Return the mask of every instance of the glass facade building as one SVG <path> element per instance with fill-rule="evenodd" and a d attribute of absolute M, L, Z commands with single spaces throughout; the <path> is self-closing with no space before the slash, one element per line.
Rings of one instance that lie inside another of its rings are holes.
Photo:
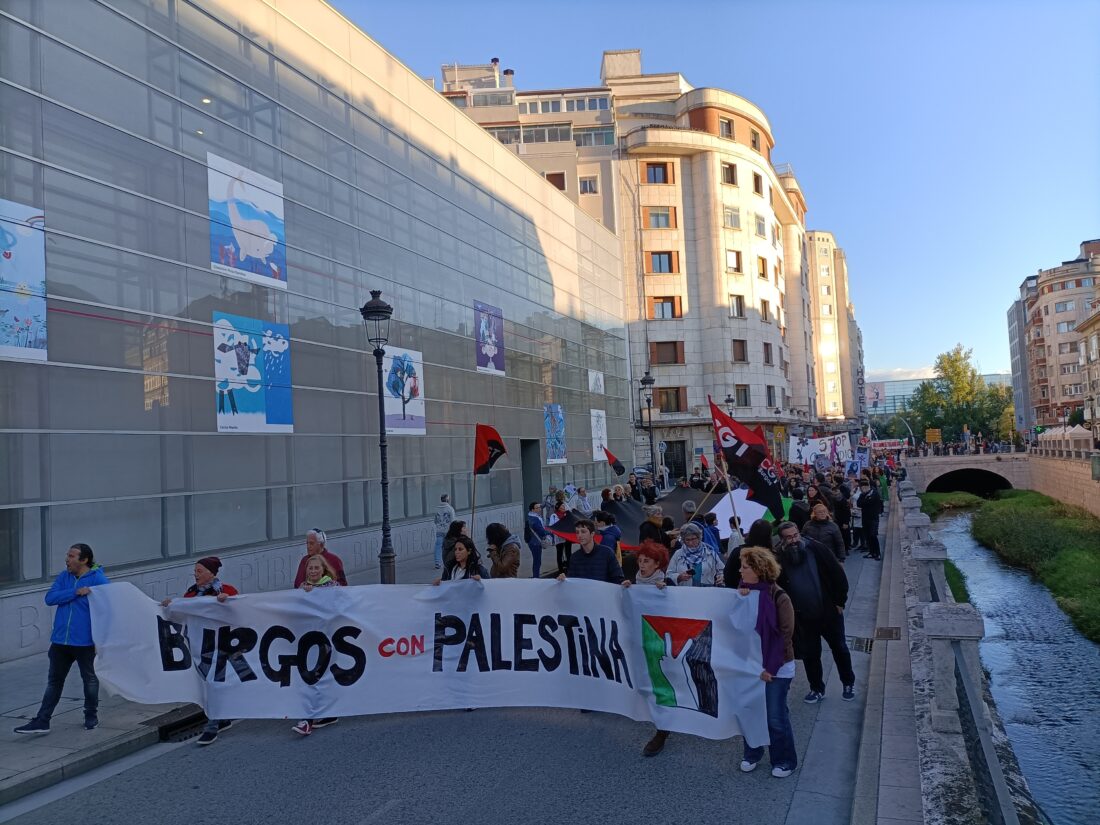
<path fill-rule="evenodd" d="M 399 525 L 429 518 L 444 491 L 460 512 L 469 506 L 474 423 L 494 424 L 510 453 L 477 489 L 479 506 L 505 508 L 518 528 L 523 498 L 553 483 L 602 484 L 612 479 L 596 440 L 625 458 L 631 455 L 628 367 L 619 241 L 419 78 L 324 3 L 302 0 L 276 8 L 259 0 L 114 0 L 55 3 L 7 0 L 0 5 L 0 237 L 20 241 L 19 270 L 0 260 L 0 286 L 14 303 L 0 347 L 0 595 L 42 591 L 72 542 L 87 541 L 112 572 L 191 565 L 187 557 L 295 545 L 315 525 L 335 534 L 376 531 L 381 514 L 375 365 L 357 309 L 376 288 L 394 308 L 389 353 L 409 356 L 416 373 L 387 371 L 409 403 L 389 439 L 391 518 Z M 548 463 L 546 427 L 564 421 L 565 454 Z M 44 291 L 25 277 L 44 246 Z M 488 343 L 496 360 L 486 369 L 478 360 Z M 13 325 L 21 306 L 35 328 Z"/>

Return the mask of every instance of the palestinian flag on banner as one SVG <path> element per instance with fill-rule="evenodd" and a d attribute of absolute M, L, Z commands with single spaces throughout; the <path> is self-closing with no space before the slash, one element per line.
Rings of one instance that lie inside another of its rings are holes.
<path fill-rule="evenodd" d="M 765 440 L 720 410 L 708 396 L 709 403 L 715 435 L 725 461 L 728 472 L 741 478 L 749 487 L 755 500 L 768 508 L 776 519 L 783 519 L 784 511 L 778 477 L 768 453 Z"/>
<path fill-rule="evenodd" d="M 625 467 L 604 445 L 603 450 L 608 462 L 616 476 L 622 476 L 625 472 Z"/>
<path fill-rule="evenodd" d="M 497 460 L 507 452 L 502 439 L 493 426 L 477 423 L 476 428 L 476 437 L 474 457 L 474 474 L 488 474 Z"/>

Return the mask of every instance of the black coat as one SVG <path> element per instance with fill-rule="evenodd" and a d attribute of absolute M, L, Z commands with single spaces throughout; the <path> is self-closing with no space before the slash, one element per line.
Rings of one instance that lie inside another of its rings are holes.
<path fill-rule="evenodd" d="M 839 527 L 834 521 L 817 521 L 810 518 L 801 529 L 802 536 L 815 540 L 825 546 L 831 551 L 838 561 L 845 557 L 845 544 Z"/>
<path fill-rule="evenodd" d="M 866 525 L 866 520 L 871 519 L 878 519 L 884 509 L 884 505 L 881 496 L 873 484 L 868 492 L 862 492 L 858 501 L 858 505 L 860 508 Z"/>
<path fill-rule="evenodd" d="M 826 547 L 813 539 L 803 537 L 802 541 L 809 557 L 808 562 L 816 563 L 825 602 L 843 608 L 847 600 L 849 584 L 843 567 Z M 784 564 L 785 548 L 780 548 L 776 553 L 781 566 L 781 573 L 776 582 L 782 589 L 791 594 L 789 577 Z M 796 614 L 800 614 L 799 605 L 795 603 Z"/>

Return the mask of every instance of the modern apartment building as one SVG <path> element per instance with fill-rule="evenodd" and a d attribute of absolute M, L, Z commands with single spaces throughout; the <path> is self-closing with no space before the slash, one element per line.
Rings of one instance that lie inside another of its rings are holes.
<path fill-rule="evenodd" d="M 789 428 L 814 423 L 818 406 L 805 235 L 806 202 L 791 167 L 771 162 L 775 139 L 765 113 L 746 99 L 721 89 L 695 88 L 679 73 L 644 74 L 639 50 L 604 52 L 599 87 L 524 91 L 514 89 L 514 74 L 499 71 L 499 61 L 479 66 L 443 65 L 443 93 L 551 182 L 621 237 L 632 372 L 636 384 L 647 370 L 656 381 L 652 402 L 656 440 L 665 443 L 664 461 L 674 477 L 688 473 L 700 454 L 710 454 L 713 438 L 707 407 L 708 394 L 746 424 L 762 424 L 778 455 L 785 455 Z M 648 435 L 639 428 L 636 456 L 648 463 Z M 634 397 L 639 419 L 646 406 L 639 391 Z"/>
<path fill-rule="evenodd" d="M 810 307 L 814 332 L 814 362 L 816 366 L 817 417 L 842 429 L 860 422 L 865 393 L 862 385 L 862 337 L 855 319 L 854 306 L 850 300 L 846 257 L 832 233 L 825 231 L 808 231 L 807 237 Z"/>
<path fill-rule="evenodd" d="M 1035 425 L 1028 375 L 1028 340 L 1027 336 L 1028 316 L 1028 303 L 1037 296 L 1038 275 L 1030 275 L 1020 285 L 1019 296 L 1010 307 L 1007 314 L 1015 422 L 1015 430 L 1023 435 L 1032 431 Z"/>
<path fill-rule="evenodd" d="M 431 511 L 448 492 L 460 513 L 469 512 L 475 422 L 494 424 L 509 452 L 477 487 L 478 517 L 521 527 L 523 506 L 553 483 L 595 486 L 612 480 L 601 446 L 629 456 L 633 438 L 619 238 L 377 44 L 322 1 L 304 0 L 279 5 L 253 0 L 4 3 L 0 26 L 0 442 L 0 661 L 45 649 L 51 614 L 41 597 L 73 542 L 88 542 L 113 579 L 129 578 L 156 599 L 184 591 L 196 558 L 216 552 L 225 560 L 225 577 L 249 592 L 289 586 L 307 529 L 321 527 L 350 572 L 364 569 L 378 553 L 381 500 L 376 370 L 358 309 L 376 288 L 393 307 L 386 375 L 390 508 L 398 561 L 432 547 Z"/>
<path fill-rule="evenodd" d="M 1095 448 L 1100 450 L 1100 301 L 1095 301 L 1090 313 L 1078 327 L 1080 338 L 1080 357 L 1081 377 L 1084 388 L 1084 425 L 1091 429 Z"/>
<path fill-rule="evenodd" d="M 1081 336 L 1076 327 L 1091 313 L 1097 295 L 1097 280 L 1100 276 L 1100 239 L 1081 243 L 1079 256 L 1060 265 L 1037 273 L 1035 295 L 1029 299 L 1027 324 L 1028 356 L 1027 366 L 1029 394 L 1035 425 L 1051 426 L 1059 423 L 1075 410 L 1084 407 L 1085 387 L 1080 360 Z"/>

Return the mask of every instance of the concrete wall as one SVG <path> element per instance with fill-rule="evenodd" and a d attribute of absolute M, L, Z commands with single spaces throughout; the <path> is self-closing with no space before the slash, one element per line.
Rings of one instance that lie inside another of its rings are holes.
<path fill-rule="evenodd" d="M 1030 457 L 1032 489 L 1068 504 L 1083 508 L 1100 518 L 1100 482 L 1092 480 L 1090 462 L 1077 459 L 1068 459 L 1034 456 Z"/>

